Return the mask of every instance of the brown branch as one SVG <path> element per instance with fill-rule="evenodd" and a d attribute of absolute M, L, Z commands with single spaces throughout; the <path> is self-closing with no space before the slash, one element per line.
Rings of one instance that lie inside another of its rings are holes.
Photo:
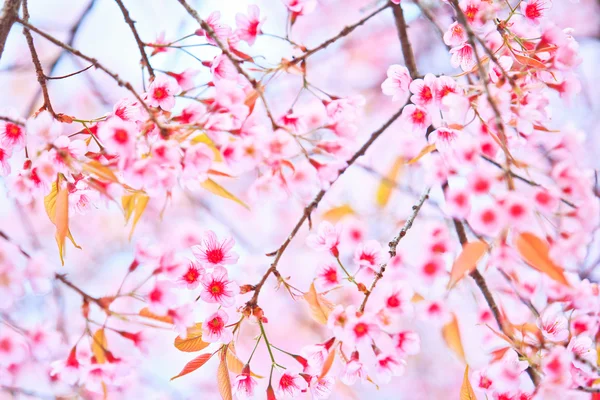
<path fill-rule="evenodd" d="M 70 77 L 75 76 L 88 70 L 94 66 L 93 64 L 86 67 L 75 72 L 60 76 L 46 76 L 46 79 L 49 80 L 56 80 L 65 79 Z"/>
<path fill-rule="evenodd" d="M 126 22 L 129 26 L 131 30 L 137 44 L 140 53 L 142 58 L 142 63 L 147 69 L 151 79 L 154 79 L 155 75 L 154 69 L 152 67 L 146 53 L 144 44 L 140 37 L 138 32 L 135 26 L 135 22 L 132 20 L 128 10 L 123 3 L 122 0 L 115 0 L 121 10 L 122 13 Z"/>
<path fill-rule="evenodd" d="M 0 116 L 0 121 L 3 121 L 15 124 L 16 125 L 23 126 L 26 125 L 22 122 L 12 118 L 4 116 Z"/>
<path fill-rule="evenodd" d="M 260 292 L 269 275 L 273 274 L 279 278 L 279 273 L 277 270 L 277 266 L 282 255 L 298 232 L 307 220 L 310 222 L 311 214 L 326 194 L 326 190 L 322 189 L 315 197 L 305 208 L 303 214 L 281 246 L 273 254 L 275 258 L 269 269 L 265 273 L 261 279 L 254 287 L 254 294 L 251 299 L 247 302 L 247 307 L 251 309 L 257 306 L 257 303 Z M 382 125 L 379 129 L 372 133 L 370 137 L 352 157 L 347 161 L 347 165 L 339 171 L 337 176 L 331 183 L 332 186 L 346 170 L 360 157 L 365 154 L 367 150 L 375 141 L 401 114 L 404 106 L 399 110 Z"/>
<path fill-rule="evenodd" d="M 91 11 L 96 1 L 97 0 L 91 0 L 86 8 L 77 20 L 72 26 L 69 31 L 69 35 L 65 43 L 69 45 L 69 46 L 73 46 L 75 39 L 76 35 L 85 19 Z M 48 76 L 53 74 L 59 62 L 63 55 L 68 52 L 64 49 L 63 48 L 53 60 L 50 64 Z M 37 100 L 41 93 L 41 89 L 38 90 L 31 101 L 28 110 L 33 110 L 37 101 Z"/>
<path fill-rule="evenodd" d="M 18 17 L 18 11 L 20 6 L 21 0 L 5 0 L 0 16 L 0 59 L 1 59 L 9 33 L 13 25 Z"/>
<path fill-rule="evenodd" d="M 168 130 L 159 123 L 154 113 L 129 82 L 123 80 L 117 74 L 98 62 L 96 59 L 86 55 L 67 44 L 62 42 L 50 35 L 42 31 L 36 27 L 21 19 L 16 19 L 20 24 L 48 40 L 57 46 L 62 48 L 76 56 L 89 62 L 96 68 L 101 70 L 113 79 L 121 87 L 123 87 L 133 94 L 136 99 L 137 99 L 148 114 L 150 118 L 156 125 L 164 136 L 168 135 Z"/>
<path fill-rule="evenodd" d="M 416 204 L 412 206 L 412 213 L 406 221 L 399 233 L 393 240 L 389 242 L 389 252 L 390 258 L 396 256 L 397 248 L 400 241 L 406 234 L 413 225 L 414 221 L 425 202 L 428 199 L 431 188 L 427 188 L 423 193 Z M 363 313 L 370 296 L 380 279 L 382 279 L 387 267 L 387 263 L 383 263 L 376 275 L 369 289 L 365 292 L 365 296 L 359 308 L 359 312 Z"/>
<path fill-rule="evenodd" d="M 37 80 L 42 92 L 44 101 L 41 109 L 45 109 L 51 113 L 54 118 L 57 118 L 57 115 L 53 109 L 48 91 L 46 75 L 44 73 L 39 57 L 35 48 L 34 42 L 30 30 L 26 27 L 23 28 L 23 33 L 26 39 L 35 69 Z M 30 15 L 28 8 L 27 0 L 23 0 L 23 20 L 28 23 Z M 28 110 L 27 115 L 31 115 L 34 111 L 35 103 L 32 103 L 33 107 Z"/>
<path fill-rule="evenodd" d="M 362 25 L 379 13 L 389 7 L 391 3 L 387 3 L 385 4 L 354 24 L 344 27 L 337 35 L 325 41 L 316 47 L 312 49 L 308 50 L 302 55 L 294 59 L 290 63 L 290 65 L 294 65 L 306 59 L 319 51 L 324 49 L 338 40 L 348 35 L 352 32 L 358 27 Z"/>
<path fill-rule="evenodd" d="M 416 79 L 419 75 L 414 54 L 413 52 L 411 43 L 408 37 L 408 33 L 407 26 L 402 7 L 398 4 L 392 4 L 392 9 L 400 41 L 405 64 L 409 72 L 412 79 Z"/>
<path fill-rule="evenodd" d="M 473 278 L 476 284 L 482 293 L 486 302 L 488 305 L 500 329 L 508 338 L 512 340 L 512 335 L 506 329 L 498 306 L 494 299 L 492 294 L 488 287 L 484 277 L 476 268 L 469 275 Z M 460 220 L 454 219 L 453 221 L 457 235 L 462 246 L 465 246 L 468 242 L 468 240 L 464 226 Z M 539 377 L 537 373 L 530 364 L 526 370 L 530 378 L 536 387 L 539 383 Z M 523 357 L 523 354 L 517 348 L 513 349 L 518 353 L 519 356 Z"/>

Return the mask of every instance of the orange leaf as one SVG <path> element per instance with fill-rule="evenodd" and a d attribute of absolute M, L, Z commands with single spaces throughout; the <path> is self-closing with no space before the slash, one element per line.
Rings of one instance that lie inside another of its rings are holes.
<path fill-rule="evenodd" d="M 150 310 L 146 307 L 139 311 L 139 315 L 144 317 L 166 323 L 170 324 L 174 324 L 173 318 L 170 316 L 161 316 L 153 313 L 149 311 Z"/>
<path fill-rule="evenodd" d="M 91 349 L 98 363 L 102 364 L 106 362 L 106 357 L 107 343 L 104 330 L 105 329 L 101 328 L 96 331 L 96 333 L 92 337 Z"/>
<path fill-rule="evenodd" d="M 549 245 L 543 240 L 531 233 L 526 232 L 519 235 L 515 240 L 516 247 L 524 260 L 533 268 L 545 274 L 554 280 L 567 286 L 570 286 L 561 267 L 557 266 L 551 259 L 549 255 Z"/>
<path fill-rule="evenodd" d="M 81 249 L 74 240 L 68 226 L 68 189 L 64 188 L 60 188 L 62 180 L 60 175 L 55 182 L 53 182 L 51 190 L 49 194 L 45 196 L 44 201 L 45 210 L 50 220 L 56 227 L 56 232 L 55 236 L 57 243 L 60 257 L 62 265 L 64 265 L 64 252 L 65 238 L 69 238 L 72 243 L 76 248 Z"/>
<path fill-rule="evenodd" d="M 388 172 L 385 176 L 381 181 L 378 187 L 376 195 L 376 202 L 379 207 L 384 208 L 388 203 L 390 198 L 395 184 L 403 168 L 405 161 L 403 157 L 398 157 Z"/>
<path fill-rule="evenodd" d="M 451 273 L 450 280 L 448 284 L 448 288 L 452 287 L 466 275 L 475 269 L 479 260 L 481 259 L 488 249 L 488 245 L 484 241 L 468 242 L 464 245 L 462 251 L 455 261 L 452 268 Z"/>
<path fill-rule="evenodd" d="M 461 339 L 458 323 L 455 314 L 452 314 L 452 320 L 442 328 L 442 335 L 448 346 L 463 362 L 466 362 L 464 350 Z"/>
<path fill-rule="evenodd" d="M 175 347 L 181 351 L 186 352 L 192 352 L 199 351 L 207 347 L 211 343 L 202 342 L 202 323 L 196 323 L 193 327 L 187 328 L 187 334 L 186 338 L 182 338 L 178 336 L 175 338 L 174 343 Z"/>
<path fill-rule="evenodd" d="M 407 164 L 413 164 L 420 160 L 422 157 L 436 150 L 435 144 L 429 144 L 422 149 L 418 155 L 410 160 L 409 160 Z"/>
<path fill-rule="evenodd" d="M 220 358 L 220 363 L 217 370 L 217 377 L 218 389 L 221 396 L 223 400 L 233 400 L 231 384 L 227 365 L 226 354 L 229 346 L 224 346 L 221 351 Z"/>
<path fill-rule="evenodd" d="M 188 374 L 196 370 L 205 364 L 211 358 L 213 354 L 201 354 L 186 364 L 179 374 L 175 376 L 170 379 L 171 381 L 175 379 Z"/>
<path fill-rule="evenodd" d="M 304 294 L 303 298 L 307 301 L 311 311 L 311 315 L 315 321 L 325 325 L 327 322 L 330 312 L 334 309 L 334 304 L 329 301 L 321 294 L 317 293 L 315 288 L 314 283 L 312 283 L 308 292 Z"/>
<path fill-rule="evenodd" d="M 469 372 L 469 368 L 467 364 L 464 374 L 464 376 L 463 381 L 460 393 L 460 400 L 477 400 L 472 386 L 470 383 L 468 374 Z"/>
<path fill-rule="evenodd" d="M 95 160 L 92 160 L 82 165 L 83 170 L 89 173 L 94 175 L 98 178 L 102 180 L 107 181 L 118 183 L 118 179 L 110 168 L 106 166 Z"/>
<path fill-rule="evenodd" d="M 332 348 L 329 353 L 327 358 L 324 363 L 323 366 L 319 379 L 325 377 L 331 368 L 333 364 L 335 357 L 336 353 L 335 349 Z"/>
<path fill-rule="evenodd" d="M 337 222 L 341 220 L 344 216 L 356 214 L 350 205 L 345 204 L 340 206 L 332 208 L 325 212 L 322 216 L 322 218 L 328 221 L 333 222 Z"/>
<path fill-rule="evenodd" d="M 514 56 L 517 61 L 518 62 L 523 65 L 535 68 L 545 69 L 546 65 L 542 62 L 538 60 L 525 56 L 520 55 L 515 53 L 513 53 Z"/>
<path fill-rule="evenodd" d="M 244 202 L 228 191 L 210 178 L 201 183 L 201 186 L 205 189 L 215 194 L 224 198 L 232 200 L 249 210 L 250 209 Z"/>

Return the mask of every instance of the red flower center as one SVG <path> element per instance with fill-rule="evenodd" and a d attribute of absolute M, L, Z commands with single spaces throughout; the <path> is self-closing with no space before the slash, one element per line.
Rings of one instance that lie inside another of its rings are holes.
<path fill-rule="evenodd" d="M 357 324 L 356 324 L 353 330 L 354 330 L 355 335 L 359 338 L 363 337 L 364 336 L 368 333 L 368 327 L 366 323 L 361 322 Z"/>
<path fill-rule="evenodd" d="M 114 130 L 113 138 L 116 142 L 120 144 L 124 144 L 128 142 L 129 138 L 129 136 L 128 132 L 124 129 L 119 128 Z"/>
<path fill-rule="evenodd" d="M 216 297 L 222 294 L 223 294 L 225 287 L 224 283 L 220 281 L 213 281 L 210 286 L 210 291 L 212 295 Z"/>
<path fill-rule="evenodd" d="M 184 276 L 183 278 L 186 282 L 191 283 L 192 283 L 196 282 L 199 276 L 200 275 L 198 270 L 196 268 L 190 267 L 187 272 Z"/>
<path fill-rule="evenodd" d="M 168 95 L 167 91 L 163 88 L 159 88 L 161 87 L 155 89 L 153 95 L 154 99 L 159 100 L 165 99 Z"/>
<path fill-rule="evenodd" d="M 211 263 L 213 264 L 217 264 L 221 263 L 224 259 L 224 254 L 221 248 L 216 248 L 214 249 L 208 250 L 206 253 L 207 260 Z"/>
<path fill-rule="evenodd" d="M 394 296 L 390 296 L 387 300 L 387 306 L 391 308 L 396 308 L 400 306 L 400 300 L 399 300 L 397 295 L 392 295 Z"/>

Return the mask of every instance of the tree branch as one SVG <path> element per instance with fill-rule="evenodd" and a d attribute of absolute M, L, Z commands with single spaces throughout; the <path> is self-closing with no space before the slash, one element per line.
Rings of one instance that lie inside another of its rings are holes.
<path fill-rule="evenodd" d="M 407 26 L 402 7 L 398 4 L 392 4 L 392 9 L 402 49 L 402 53 L 404 58 L 405 64 L 409 72 L 412 79 L 416 79 L 419 75 L 411 43 L 408 37 L 408 33 Z"/>
<path fill-rule="evenodd" d="M 18 17 L 18 10 L 21 4 L 21 0 L 5 0 L 5 2 L 0 15 L 0 59 L 1 59 L 9 33 L 13 25 L 16 21 Z"/>
<path fill-rule="evenodd" d="M 151 79 L 154 79 L 155 75 L 154 69 L 152 67 L 145 51 L 145 47 L 143 41 L 142 41 L 136 28 L 135 27 L 135 22 L 131 18 L 128 10 L 123 3 L 122 0 L 115 0 L 121 10 L 122 13 L 126 22 L 129 26 L 135 39 L 141 55 L 143 64 L 147 69 Z"/>

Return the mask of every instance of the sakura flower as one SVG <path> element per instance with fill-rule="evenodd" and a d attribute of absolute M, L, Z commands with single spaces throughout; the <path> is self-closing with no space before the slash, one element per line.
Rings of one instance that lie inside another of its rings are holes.
<path fill-rule="evenodd" d="M 463 71 L 469 71 L 476 65 L 476 61 L 474 49 L 470 44 L 465 43 L 461 45 L 453 48 L 449 51 L 452 55 L 451 60 L 451 65 L 456 68 L 460 66 Z"/>
<path fill-rule="evenodd" d="M 466 218 L 470 211 L 471 206 L 469 192 L 463 188 L 449 187 L 445 192 L 445 200 L 446 198 L 445 208 L 449 215 L 458 218 Z"/>
<path fill-rule="evenodd" d="M 160 107 L 166 111 L 170 111 L 175 105 L 175 95 L 179 93 L 181 89 L 174 79 L 166 76 L 157 76 L 148 89 L 146 102 L 149 106 L 156 107 Z"/>
<path fill-rule="evenodd" d="M 366 372 L 363 363 L 358 360 L 353 358 L 345 365 L 341 375 L 340 379 L 343 383 L 347 385 L 351 385 L 355 384 L 357 380 L 362 380 L 366 379 Z"/>
<path fill-rule="evenodd" d="M 443 39 L 445 44 L 452 47 L 461 45 L 467 41 L 467 34 L 465 29 L 459 22 L 455 22 L 450 25 L 448 29 L 444 34 Z"/>
<path fill-rule="evenodd" d="M 382 289 L 382 298 L 385 309 L 395 314 L 405 314 L 411 312 L 413 308 L 411 300 L 414 294 L 413 290 L 404 282 L 395 282 L 393 283 L 387 283 Z"/>
<path fill-rule="evenodd" d="M 178 282 L 185 286 L 188 289 L 192 290 L 198 287 L 203 276 L 205 272 L 203 267 L 196 262 L 190 262 L 187 269 L 181 277 L 179 278 Z"/>
<path fill-rule="evenodd" d="M 377 268 L 384 260 L 384 253 L 381 247 L 380 243 L 374 240 L 369 240 L 369 241 L 359 244 L 356 249 L 354 253 L 354 262 L 360 266 L 369 268 L 373 270 Z"/>
<path fill-rule="evenodd" d="M 335 383 L 335 379 L 331 376 L 327 376 L 319 378 L 318 376 L 313 376 L 310 383 L 310 387 L 313 398 L 318 399 L 326 399 L 330 397 L 333 387 Z"/>
<path fill-rule="evenodd" d="M 5 326 L 3 326 L 4 330 L 0 330 L 0 366 L 7 366 L 16 363 L 22 362 L 25 358 L 27 354 L 27 349 L 25 345 L 17 335 L 11 331 L 7 330 Z"/>
<path fill-rule="evenodd" d="M 219 342 L 224 343 L 229 343 L 232 338 L 232 332 L 225 327 L 229 317 L 223 310 L 218 310 L 205 319 L 202 325 L 202 340 L 209 343 Z"/>
<path fill-rule="evenodd" d="M 225 54 L 220 55 L 215 57 L 210 65 L 211 72 L 215 81 L 223 79 L 228 80 L 234 80 L 238 74 L 237 70 L 233 64 Z"/>
<path fill-rule="evenodd" d="M 405 66 L 397 65 L 391 65 L 387 71 L 387 79 L 383 82 L 381 86 L 383 94 L 392 96 L 392 101 L 405 101 L 408 96 L 409 86 L 412 80 L 408 70 Z"/>
<path fill-rule="evenodd" d="M 210 27 L 214 33 L 217 39 L 222 43 L 226 42 L 227 38 L 231 35 L 232 31 L 230 27 L 224 24 L 220 20 L 222 14 L 218 11 L 214 11 L 204 20 Z M 214 38 L 210 34 L 199 28 L 196 32 L 197 35 L 202 36 L 206 36 L 207 42 L 215 45 L 217 44 Z"/>
<path fill-rule="evenodd" d="M 9 165 L 9 160 L 12 154 L 12 149 L 0 147 L 0 176 L 5 176 L 10 174 L 11 170 L 10 163 Z"/>
<path fill-rule="evenodd" d="M 24 147 L 26 139 L 26 135 L 24 127 L 12 122 L 0 121 L 0 146 L 8 150 L 14 149 L 16 150 L 20 150 Z"/>
<path fill-rule="evenodd" d="M 441 106 L 443 100 L 448 94 L 452 93 L 459 94 L 459 89 L 458 89 L 456 80 L 451 77 L 447 76 L 441 76 L 436 78 L 434 82 L 434 86 L 435 90 L 434 91 L 435 95 L 436 103 Z"/>
<path fill-rule="evenodd" d="M 513 59 L 508 56 L 501 56 L 498 60 L 498 64 L 494 63 L 490 63 L 489 77 L 491 82 L 496 83 L 507 74 L 510 70 L 513 64 Z"/>
<path fill-rule="evenodd" d="M 429 73 L 422 79 L 416 79 L 410 83 L 409 88 L 411 93 L 413 94 L 410 99 L 414 104 L 419 106 L 426 107 L 433 105 L 436 100 L 435 97 L 435 86 L 436 78 L 433 74 Z"/>
<path fill-rule="evenodd" d="M 191 146 L 185 150 L 185 154 L 183 160 L 183 177 L 193 179 L 197 181 L 203 181 L 209 178 L 207 174 L 211 167 L 214 160 L 215 154 L 212 149 L 203 143 L 198 143 Z"/>
<path fill-rule="evenodd" d="M 233 383 L 233 393 L 236 394 L 237 398 L 241 400 L 252 399 L 254 395 L 254 391 L 257 384 L 256 380 L 252 377 L 250 373 L 250 369 L 247 364 L 243 369 L 241 374 L 236 377 Z"/>
<path fill-rule="evenodd" d="M 595 348 L 594 343 L 589 336 L 579 336 L 577 337 L 572 337 L 567 347 L 573 354 L 592 363 L 594 363 L 597 359 L 597 352 Z"/>
<path fill-rule="evenodd" d="M 239 257 L 236 252 L 231 251 L 235 244 L 235 240 L 230 237 L 224 239 L 223 241 L 219 242 L 216 234 L 212 231 L 208 231 L 203 235 L 202 244 L 192 247 L 192 251 L 197 260 L 205 266 L 210 268 L 217 267 L 229 264 L 235 264 Z"/>
<path fill-rule="evenodd" d="M 428 140 L 431 144 L 435 144 L 437 150 L 442 153 L 449 151 L 457 140 L 460 135 L 460 131 L 454 129 L 446 128 L 438 128 L 432 132 L 429 136 Z"/>
<path fill-rule="evenodd" d="M 152 289 L 148 292 L 147 296 L 148 306 L 151 311 L 156 314 L 162 315 L 166 314 L 168 310 L 174 303 L 176 299 L 175 295 L 172 290 L 172 284 L 167 281 L 157 281 Z"/>
<path fill-rule="evenodd" d="M 396 355 L 382 353 L 377 356 L 376 367 L 376 375 L 380 383 L 389 383 L 392 377 L 398 376 L 402 376 L 406 369 L 406 361 L 397 357 Z"/>
<path fill-rule="evenodd" d="M 316 282 L 325 290 L 330 289 L 340 284 L 340 280 L 338 272 L 337 267 L 334 263 L 328 263 L 320 266 L 317 275 Z"/>
<path fill-rule="evenodd" d="M 83 371 L 83 367 L 78 360 L 75 347 L 70 352 L 66 360 L 62 360 L 56 361 L 51 364 L 51 371 L 50 375 L 68 384 L 73 385 L 77 383 L 82 377 Z"/>
<path fill-rule="evenodd" d="M 510 348 L 499 361 L 491 364 L 488 370 L 488 376 L 494 383 L 495 388 L 500 391 L 509 391 L 517 389 L 519 387 L 521 374 L 528 368 L 528 362 L 519 360 L 517 353 Z"/>
<path fill-rule="evenodd" d="M 98 136 L 107 150 L 114 154 L 118 155 L 123 159 L 128 159 L 134 154 L 135 146 L 136 134 L 138 130 L 136 125 L 134 123 L 122 120 L 118 118 L 111 118 L 100 125 L 98 129 Z"/>
<path fill-rule="evenodd" d="M 134 98 L 123 98 L 117 102 L 113 108 L 113 115 L 125 121 L 129 121 L 134 122 L 142 120 L 144 112 L 138 100 Z"/>
<path fill-rule="evenodd" d="M 426 282 L 430 284 L 440 277 L 446 275 L 445 263 L 443 259 L 440 255 L 433 254 L 422 263 L 418 271 L 419 276 Z"/>
<path fill-rule="evenodd" d="M 344 343 L 351 345 L 361 345 L 363 346 L 368 345 L 380 335 L 381 331 L 379 326 L 375 323 L 374 318 L 367 315 L 362 315 L 362 316 L 350 319 L 350 320 L 346 326 Z"/>
<path fill-rule="evenodd" d="M 333 338 L 322 344 L 309 345 L 302 348 L 301 351 L 301 355 L 306 359 L 307 365 L 311 371 L 320 371 L 332 347 L 335 342 L 335 338 Z"/>
<path fill-rule="evenodd" d="M 194 325 L 194 319 L 193 308 L 192 304 L 188 303 L 178 307 L 169 309 L 167 315 L 173 320 L 174 328 L 179 334 L 183 338 L 187 337 L 187 329 Z"/>
<path fill-rule="evenodd" d="M 312 12 L 316 8 L 317 2 L 316 0 L 283 0 L 284 3 L 288 10 L 296 15 L 306 15 Z"/>
<path fill-rule="evenodd" d="M 254 5 L 248 5 L 248 16 L 240 13 L 236 14 L 236 23 L 238 28 L 236 32 L 241 40 L 246 41 L 250 46 L 254 44 L 257 36 L 262 33 L 261 28 L 266 18 L 260 19 L 260 10 L 258 6 Z"/>
<path fill-rule="evenodd" d="M 477 233 L 493 237 L 498 234 L 503 225 L 504 217 L 501 211 L 497 206 L 489 205 L 485 205 L 472 210 L 467 220 L 471 226 Z"/>
<path fill-rule="evenodd" d="M 36 143 L 44 144 L 50 143 L 62 133 L 62 124 L 54 119 L 52 115 L 47 111 L 43 111 L 34 118 L 27 119 L 26 130 L 28 133 L 28 138 L 34 139 Z"/>
<path fill-rule="evenodd" d="M 552 7 L 552 0 L 529 0 L 527 1 L 522 1 L 520 4 L 521 13 L 525 16 L 526 19 L 536 24 L 538 24 L 545 15 L 548 10 Z"/>
<path fill-rule="evenodd" d="M 329 221 L 322 221 L 318 228 L 318 233 L 309 235 L 306 240 L 307 245 L 313 249 L 319 251 L 330 251 L 333 256 L 335 257 L 339 256 L 338 246 L 340 242 L 341 226 L 338 225 L 334 227 Z"/>
<path fill-rule="evenodd" d="M 412 133 L 420 136 L 424 135 L 425 131 L 431 124 L 431 118 L 427 110 L 419 106 L 416 106 L 412 104 L 408 104 L 402 111 L 401 120 L 406 128 Z"/>
<path fill-rule="evenodd" d="M 175 80 L 179 86 L 183 91 L 187 91 L 195 87 L 194 81 L 194 77 L 200 72 L 198 70 L 189 68 L 180 73 L 168 72 L 168 75 L 175 79 Z"/>
<path fill-rule="evenodd" d="M 408 331 L 402 331 L 393 336 L 394 340 L 396 349 L 401 355 L 414 355 L 419 353 L 421 347 L 420 343 L 420 338 L 416 332 Z"/>
<path fill-rule="evenodd" d="M 28 341 L 32 354 L 35 354 L 36 358 L 47 359 L 60 347 L 61 341 L 60 333 L 48 325 L 38 325 L 27 331 L 27 335 Z"/>
<path fill-rule="evenodd" d="M 287 369 L 282 375 L 279 381 L 278 388 L 278 394 L 283 397 L 295 398 L 303 392 L 308 388 L 308 384 L 305 379 L 296 373 L 290 372 Z"/>
<path fill-rule="evenodd" d="M 212 273 L 207 273 L 202 279 L 203 290 L 200 294 L 201 299 L 209 303 L 218 303 L 225 307 L 229 307 L 233 305 L 235 301 L 235 295 L 239 293 L 239 286 L 234 282 L 229 280 L 227 272 L 223 267 L 217 266 Z"/>
<path fill-rule="evenodd" d="M 558 310 L 552 307 L 553 308 L 548 308 L 543 312 L 538 321 L 538 325 L 540 328 L 544 337 L 548 340 L 554 342 L 562 342 L 568 339 L 569 334 L 567 318 Z"/>
<path fill-rule="evenodd" d="M 542 358 L 542 369 L 545 375 L 546 382 L 559 386 L 566 387 L 572 383 L 571 368 L 571 364 L 574 357 L 572 353 L 563 347 L 558 346 L 553 348 L 551 351 Z"/>

